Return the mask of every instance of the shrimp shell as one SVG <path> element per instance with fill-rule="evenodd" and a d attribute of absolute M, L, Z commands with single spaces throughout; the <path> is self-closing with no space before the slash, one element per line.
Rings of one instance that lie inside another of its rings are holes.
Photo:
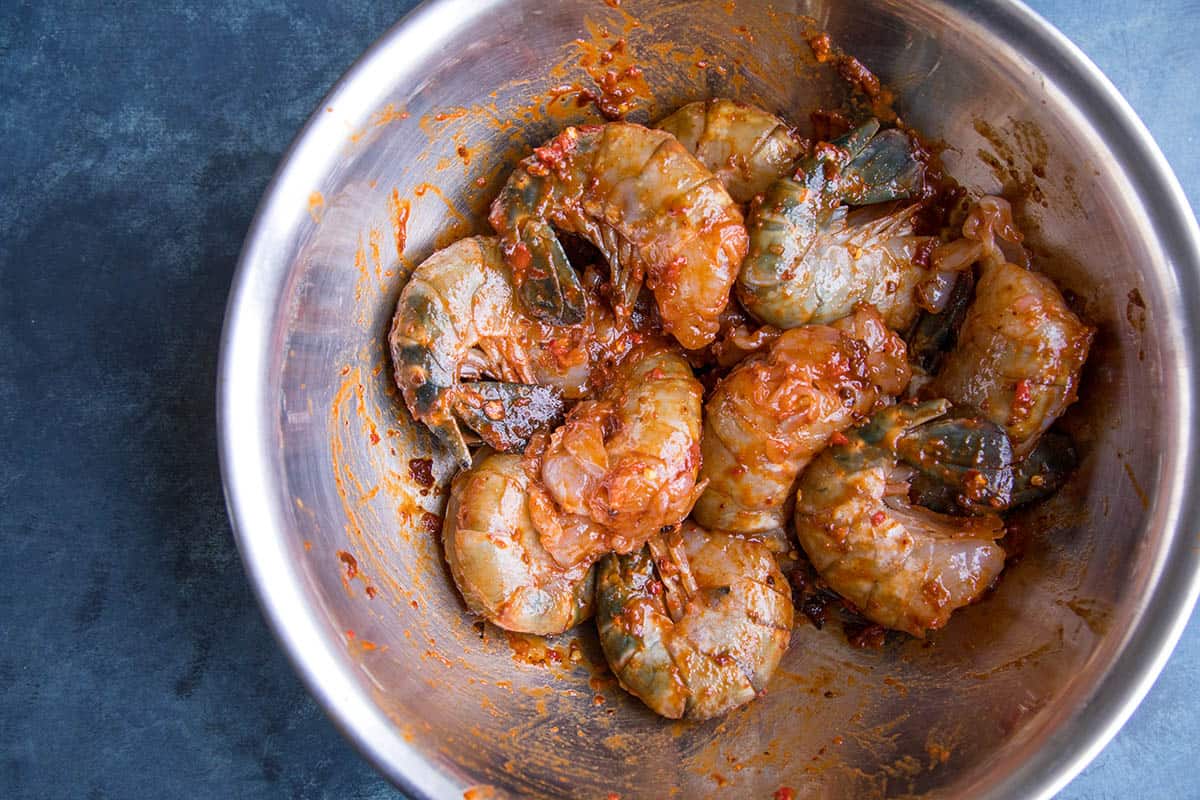
<path fill-rule="evenodd" d="M 738 279 L 738 296 L 748 310 L 761 321 L 787 329 L 806 324 L 827 324 L 848 315 L 857 303 L 874 305 L 892 330 L 907 330 L 921 310 L 919 289 L 934 275 L 916 259 L 930 237 L 916 236 L 912 225 L 917 206 L 871 206 L 850 211 L 841 206 L 826 225 L 806 234 L 798 231 L 807 223 L 796 223 L 784 210 L 790 202 L 779 193 L 794 191 L 792 185 L 776 184 L 766 194 L 761 210 L 750 215 L 751 248 Z"/>
<path fill-rule="evenodd" d="M 501 254 L 498 240 L 493 237 L 467 237 L 433 254 L 415 269 L 400 295 L 389 336 L 395 380 L 413 417 L 427 426 L 447 446 L 464 469 L 472 461 L 457 420 L 476 394 L 461 379 L 489 375 L 502 381 L 553 388 L 567 398 L 582 397 L 588 390 L 588 380 L 606 348 L 617 349 L 625 332 L 598 303 L 588 302 L 584 322 L 573 326 L 551 326 L 527 316 L 517 305 L 512 275 Z M 505 417 L 518 417 L 529 405 L 503 409 Z"/>
<path fill-rule="evenodd" d="M 878 120 L 871 119 L 835 142 L 818 144 L 801 162 L 796 176 L 778 179 L 751 206 L 748 222 L 749 251 L 737 279 L 738 299 L 760 322 L 782 328 L 835 321 L 850 313 L 858 303 L 873 304 L 894 330 L 906 330 L 916 317 L 927 281 L 944 282 L 924 267 L 919 257 L 930 238 L 914 235 L 913 218 L 917 207 L 892 205 L 849 211 L 849 205 L 871 206 L 909 196 L 923 180 L 924 170 L 908 134 L 892 129 L 880 132 Z"/>
<path fill-rule="evenodd" d="M 1011 263 L 992 261 L 984 263 L 974 299 L 960 328 L 956 347 L 947 355 L 935 380 L 923 390 L 925 396 L 942 397 L 979 410 L 986 418 L 1006 428 L 1017 458 L 1023 458 L 1036 446 L 1038 439 L 1076 399 L 1080 376 L 1096 331 L 1070 311 L 1061 293 L 1049 278 Z"/>
<path fill-rule="evenodd" d="M 653 534 L 686 518 L 704 484 L 699 485 L 702 388 L 683 357 L 661 342 L 651 341 L 638 346 L 616 367 L 612 381 L 597 400 L 580 402 L 570 413 L 565 423 L 544 441 L 530 446 L 526 467 L 539 479 L 532 490 L 533 519 L 547 550 L 563 565 L 590 563 L 609 550 L 625 553 L 638 549 Z"/>

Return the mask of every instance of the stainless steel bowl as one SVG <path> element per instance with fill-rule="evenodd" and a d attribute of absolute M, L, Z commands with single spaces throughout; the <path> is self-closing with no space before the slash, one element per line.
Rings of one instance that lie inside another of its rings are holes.
<path fill-rule="evenodd" d="M 717 2 L 625 2 L 618 10 L 596 0 L 438 0 L 421 6 L 377 43 L 340 82 L 298 137 L 266 195 L 245 245 L 227 312 L 219 386 L 222 462 L 230 510 L 246 566 L 274 630 L 312 691 L 342 729 L 384 773 L 414 797 L 461 797 L 470 786 L 493 786 L 497 796 L 653 797 L 682 796 L 767 797 L 784 784 L 803 797 L 897 795 L 1048 798 L 1106 744 L 1147 691 L 1180 633 L 1197 595 L 1196 409 L 1199 236 L 1184 196 L 1146 130 L 1095 67 L 1061 35 L 1016 2 Z M 556 643 L 564 663 L 541 665 L 531 643 L 473 625 L 451 584 L 436 543 L 436 518 L 450 466 L 437 457 L 432 490 L 415 481 L 409 461 L 430 456 L 429 441 L 411 426 L 391 389 L 382 340 L 406 268 L 483 221 L 477 216 L 515 157 L 568 122 L 596 118 L 571 100 L 544 105 L 552 87 L 583 80 L 597 49 L 624 35 L 655 93 L 634 116 L 646 120 L 693 98 L 729 93 L 795 117 L 814 105 L 840 103 L 845 86 L 810 56 L 801 15 L 808 15 L 898 91 L 901 114 L 950 146 L 945 161 L 971 189 L 1013 194 L 1041 267 L 1078 295 L 1101 332 L 1071 423 L 1084 455 L 1081 472 L 1050 506 L 1030 516 L 1027 554 L 986 602 L 961 612 L 943 632 L 876 651 L 855 650 L 838 634 L 801 625 L 767 695 L 721 722 L 686 725 L 656 720 L 605 677 L 594 640 L 583 634 Z"/>

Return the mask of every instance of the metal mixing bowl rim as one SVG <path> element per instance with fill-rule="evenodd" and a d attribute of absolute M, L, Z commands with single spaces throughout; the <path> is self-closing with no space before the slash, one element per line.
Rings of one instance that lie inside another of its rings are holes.
<path fill-rule="evenodd" d="M 274 256 L 287 250 L 291 223 L 311 190 L 312 164 L 330 157 L 319 148 L 345 137 L 344 127 L 322 109 L 354 104 L 358 86 L 386 62 L 435 47 L 444 19 L 464 21 L 492 11 L 505 0 L 427 0 L 400 20 L 360 57 L 330 92 L 289 147 L 261 201 L 242 250 L 226 309 L 217 386 L 219 452 L 227 506 L 243 563 L 271 629 L 306 686 L 338 728 L 379 771 L 412 797 L 438 797 L 459 791 L 451 779 L 428 767 L 422 753 L 406 742 L 339 656 L 341 646 L 313 600 L 304 593 L 302 573 L 294 553 L 286 547 L 284 513 L 274 504 L 281 457 L 271 435 L 277 423 L 278 397 L 268 397 L 264 375 L 285 344 L 273 338 L 272 315 L 283 292 L 288 267 Z M 1119 730 L 1154 682 L 1183 631 L 1200 590 L 1200 550 L 1179 521 L 1197 517 L 1200 501 L 1186 496 L 1195 476 L 1196 439 L 1192 424 L 1200 377 L 1180 374 L 1182 417 L 1178 474 L 1164 476 L 1171 524 L 1164 534 L 1165 545 L 1156 562 L 1157 579 L 1110 668 L 1081 711 L 1056 732 L 1054 746 L 1045 747 L 1003 780 L 988 796 L 1051 797 L 1084 768 Z M 1075 108 L 1123 160 L 1131 182 L 1145 206 L 1168 264 L 1173 263 L 1188 313 L 1182 323 L 1186 352 L 1197 353 L 1200 292 L 1200 231 L 1180 185 L 1143 123 L 1098 68 L 1061 33 L 1017 0 L 973 0 L 954 8 L 1017 46 L 1034 65 L 1068 93 Z"/>

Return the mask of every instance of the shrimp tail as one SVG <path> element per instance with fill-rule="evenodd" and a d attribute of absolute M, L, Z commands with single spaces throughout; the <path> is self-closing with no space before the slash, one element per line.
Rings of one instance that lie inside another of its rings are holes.
<path fill-rule="evenodd" d="M 460 384 L 451 401 L 457 418 L 474 431 L 493 449 L 503 452 L 523 450 L 532 435 L 538 430 L 559 423 L 564 415 L 564 403 L 560 393 L 551 387 L 517 383 L 485 381 Z"/>
<path fill-rule="evenodd" d="M 958 334 L 973 299 L 975 282 L 973 274 L 969 269 L 958 274 L 955 284 L 944 307 L 935 313 L 925 311 L 915 324 L 908 338 L 908 352 L 912 363 L 930 374 L 935 374 L 946 354 L 954 348 Z"/>
<path fill-rule="evenodd" d="M 917 158 L 912 139 L 905 133 L 894 128 L 881 132 L 878 119 L 871 118 L 831 143 L 834 147 L 820 146 L 800 163 L 798 173 L 803 175 L 810 189 L 816 189 L 827 195 L 834 204 L 840 201 L 855 207 L 908 198 L 921 186 L 925 167 Z"/>
<path fill-rule="evenodd" d="M 1012 442 L 1003 427 L 981 417 L 956 415 L 930 420 L 921 409 L 945 407 L 941 400 L 915 406 L 899 406 L 893 413 L 880 415 L 860 432 L 864 442 L 877 443 L 896 430 L 896 416 L 908 417 L 904 429 L 892 447 L 899 462 L 912 470 L 908 494 L 912 503 L 942 513 L 992 514 L 1005 511 L 1043 499 L 1059 489 L 1077 465 L 1077 455 L 1070 437 L 1059 433 L 1047 434 L 1031 454 L 1022 461 L 1016 459 Z"/>
<path fill-rule="evenodd" d="M 894 450 L 899 439 L 920 426 L 945 415 L 952 406 L 949 401 L 939 399 L 913 404 L 904 404 L 888 407 L 877 413 L 865 424 L 856 430 L 857 438 L 869 446 Z"/>
<path fill-rule="evenodd" d="M 541 220 L 531 219 L 522 224 L 522 242 L 528 251 L 528 263 L 523 272 L 516 272 L 520 299 L 524 307 L 531 315 L 555 325 L 573 325 L 585 321 L 586 309 L 583 287 L 578 274 L 570 263 L 560 242 L 549 224 Z"/>
<path fill-rule="evenodd" d="M 1014 474 L 1012 446 L 1003 428 L 984 419 L 964 417 L 950 417 L 927 423 L 911 431 L 897 442 L 896 454 L 900 461 L 917 470 L 912 480 L 910 496 L 916 504 L 944 513 L 964 510 L 976 513 L 986 513 L 1010 507 L 1013 500 Z"/>
<path fill-rule="evenodd" d="M 1035 502 L 1055 493 L 1066 481 L 1078 464 L 1078 456 L 1072 439 L 1064 433 L 1051 432 L 1043 435 L 1035 448 L 1015 469 L 1011 508 Z"/>
<path fill-rule="evenodd" d="M 456 419 L 452 417 L 447 417 L 443 419 L 426 420 L 425 424 L 437 440 L 446 448 L 457 463 L 460 469 L 465 469 L 471 466 L 472 458 L 467 441 Z"/>
<path fill-rule="evenodd" d="M 874 136 L 856 153 L 850 162 L 843 170 L 843 187 L 841 195 L 844 202 L 857 206 L 868 205 L 908 198 L 920 187 L 923 180 L 924 170 L 923 164 L 915 158 L 912 142 L 907 134 L 895 129 L 890 129 Z"/>
<path fill-rule="evenodd" d="M 583 287 L 551 225 L 536 212 L 553 190 L 551 181 L 519 169 L 506 185 L 492 206 L 490 221 L 497 230 L 510 232 L 512 238 L 503 243 L 504 256 L 513 270 L 513 277 L 522 306 L 532 316 L 554 325 L 573 325 L 584 321 L 586 309 Z"/>
<path fill-rule="evenodd" d="M 865 120 L 862 124 L 846 133 L 831 143 L 849 154 L 851 158 L 855 158 L 866 149 L 876 136 L 881 127 L 878 119 L 872 117 Z"/>

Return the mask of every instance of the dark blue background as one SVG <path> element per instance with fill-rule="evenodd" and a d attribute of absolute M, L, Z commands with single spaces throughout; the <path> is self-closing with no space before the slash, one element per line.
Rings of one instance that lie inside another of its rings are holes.
<path fill-rule="evenodd" d="M 386 783 L 345 743 L 302 688 L 264 625 L 240 567 L 224 509 L 215 450 L 214 380 L 223 305 L 240 245 L 258 199 L 289 140 L 339 75 L 413 3 L 164 0 L 34 3 L 7 1 L 0 9 L 0 484 L 0 798 L 268 797 L 343 798 L 395 796 Z M 1194 207 L 1200 199 L 1196 92 L 1200 3 L 1190 0 L 1133 3 L 1120 0 L 1037 0 L 1032 4 L 1083 47 L 1142 114 L 1182 179 Z M 1200 625 L 1194 620 L 1155 688 L 1119 737 L 1063 794 L 1064 798 L 1200 797 L 1194 750 L 1200 738 Z"/>

